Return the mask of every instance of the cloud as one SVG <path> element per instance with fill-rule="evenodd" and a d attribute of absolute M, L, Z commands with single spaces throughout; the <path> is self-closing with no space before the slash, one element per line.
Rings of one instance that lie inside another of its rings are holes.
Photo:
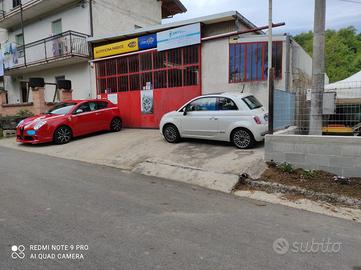
<path fill-rule="evenodd" d="M 236 10 L 255 24 L 259 26 L 267 25 L 268 21 L 268 0 L 256 0 L 252 1 L 240 0 L 182 0 L 182 3 L 189 9 L 187 13 L 178 15 L 166 22 L 183 20 L 227 11 Z M 273 7 L 274 15 L 273 22 L 285 22 L 287 25 L 276 30 L 275 32 L 296 34 L 300 32 L 313 30 L 314 4 L 314 0 L 273 0 Z M 337 29 L 353 25 L 361 32 L 361 4 L 354 3 L 337 0 L 327 0 L 327 21 L 326 26 L 330 29 Z"/>

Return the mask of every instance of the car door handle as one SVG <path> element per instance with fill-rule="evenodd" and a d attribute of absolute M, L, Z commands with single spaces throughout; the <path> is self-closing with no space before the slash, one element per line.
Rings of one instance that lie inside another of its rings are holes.
<path fill-rule="evenodd" d="M 219 119 L 215 117 L 211 117 L 211 118 L 208 119 L 210 120 L 217 120 Z"/>

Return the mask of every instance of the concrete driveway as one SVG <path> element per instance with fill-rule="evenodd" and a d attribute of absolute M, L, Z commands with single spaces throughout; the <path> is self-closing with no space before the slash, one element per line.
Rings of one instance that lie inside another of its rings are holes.
<path fill-rule="evenodd" d="M 192 140 L 187 140 L 177 144 L 168 144 L 157 130 L 135 129 L 125 129 L 118 133 L 105 133 L 93 135 L 76 139 L 65 145 L 54 145 L 50 144 L 40 145 L 23 145 L 15 142 L 14 138 L 0 140 L 0 145 L 20 150 L 44 154 L 52 156 L 110 166 L 143 174 L 161 177 L 195 184 L 222 191 L 230 192 L 234 185 L 238 180 L 238 175 L 245 172 L 257 176 L 264 168 L 263 158 L 264 152 L 262 143 L 252 150 L 240 150 L 228 143 Z"/>

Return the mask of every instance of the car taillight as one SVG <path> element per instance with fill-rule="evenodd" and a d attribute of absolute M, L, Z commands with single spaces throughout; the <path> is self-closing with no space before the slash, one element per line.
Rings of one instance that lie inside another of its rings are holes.
<path fill-rule="evenodd" d="M 261 124 L 261 120 L 260 119 L 258 116 L 254 116 L 254 121 L 255 119 L 256 124 L 260 125 Z"/>

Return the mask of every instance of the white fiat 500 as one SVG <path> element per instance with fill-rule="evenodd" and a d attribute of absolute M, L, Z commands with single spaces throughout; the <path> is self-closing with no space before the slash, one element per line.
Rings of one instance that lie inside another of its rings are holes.
<path fill-rule="evenodd" d="M 263 106 L 253 95 L 237 93 L 225 93 L 220 94 L 201 96 L 193 99 L 181 107 L 179 110 L 165 114 L 162 118 L 160 124 L 160 131 L 167 141 L 171 143 L 176 143 L 182 138 L 194 138 L 232 142 L 235 146 L 241 149 L 250 148 L 257 142 L 263 140 L 268 128 L 268 113 L 264 110 Z"/>

